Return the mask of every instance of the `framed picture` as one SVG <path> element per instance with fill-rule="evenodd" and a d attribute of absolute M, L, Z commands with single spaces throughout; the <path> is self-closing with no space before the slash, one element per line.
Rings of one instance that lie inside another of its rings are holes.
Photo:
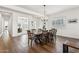
<path fill-rule="evenodd" d="M 78 19 L 76 18 L 72 18 L 74 19 L 69 19 L 69 21 L 67 22 L 72 23 L 77 23 Z"/>
<path fill-rule="evenodd" d="M 60 27 L 64 27 L 65 25 L 64 19 L 62 18 L 57 18 L 56 20 L 52 20 L 52 25 L 55 27 L 59 28 Z"/>

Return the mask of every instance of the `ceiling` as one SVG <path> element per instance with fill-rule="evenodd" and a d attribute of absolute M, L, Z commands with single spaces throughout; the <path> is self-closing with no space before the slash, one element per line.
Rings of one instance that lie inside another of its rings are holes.
<path fill-rule="evenodd" d="M 78 5 L 46 5 L 45 9 L 46 11 L 46 15 L 54 14 L 55 13 L 66 10 L 73 8 L 79 7 Z M 42 15 L 44 14 L 44 6 L 42 5 L 16 5 L 19 7 L 30 10 L 34 12 L 36 12 Z"/>

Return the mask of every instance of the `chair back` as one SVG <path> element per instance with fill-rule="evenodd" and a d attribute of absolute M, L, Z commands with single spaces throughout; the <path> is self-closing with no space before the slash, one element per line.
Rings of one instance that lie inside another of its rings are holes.
<path fill-rule="evenodd" d="M 57 29 L 54 28 L 52 29 L 51 30 L 54 36 L 55 34 L 56 36 Z"/>
<path fill-rule="evenodd" d="M 42 35 L 48 37 L 48 30 L 44 30 L 46 31 L 42 31 Z"/>
<path fill-rule="evenodd" d="M 33 38 L 32 37 L 32 34 L 30 30 L 27 30 L 28 38 L 29 39 Z"/>
<path fill-rule="evenodd" d="M 49 39 L 53 38 L 53 34 L 52 30 L 49 30 Z"/>
<path fill-rule="evenodd" d="M 42 29 L 38 29 L 38 33 L 42 33 Z"/>
<path fill-rule="evenodd" d="M 49 30 L 49 33 L 52 33 L 52 30 Z"/>
<path fill-rule="evenodd" d="M 41 32 L 44 34 L 47 34 L 49 32 L 46 30 Z"/>
<path fill-rule="evenodd" d="M 32 29 L 32 33 L 35 34 L 36 33 L 36 29 Z"/>

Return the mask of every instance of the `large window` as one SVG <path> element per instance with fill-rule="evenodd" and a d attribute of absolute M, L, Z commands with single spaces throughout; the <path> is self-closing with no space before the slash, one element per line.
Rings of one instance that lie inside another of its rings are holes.
<path fill-rule="evenodd" d="M 19 29 L 20 29 L 22 30 L 18 33 L 22 32 L 27 31 L 25 30 L 36 29 L 36 20 L 32 17 L 20 17 L 19 15 L 17 25 Z"/>
<path fill-rule="evenodd" d="M 18 29 L 21 29 L 20 33 L 21 32 L 22 32 L 28 29 L 28 19 L 25 17 L 18 17 L 18 22 L 17 23 Z"/>

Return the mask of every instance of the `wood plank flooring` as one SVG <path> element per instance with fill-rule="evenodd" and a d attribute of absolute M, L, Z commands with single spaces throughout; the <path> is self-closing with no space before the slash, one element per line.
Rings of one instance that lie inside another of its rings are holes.
<path fill-rule="evenodd" d="M 48 43 L 47 45 L 38 45 L 34 43 L 33 42 L 33 46 L 31 48 L 30 45 L 28 47 L 28 42 L 27 35 L 22 35 L 20 36 L 19 36 L 11 38 L 10 42 L 9 46 L 10 44 L 10 48 L 8 49 L 5 48 L 3 43 L 1 39 L 0 42 L 0 52 L 3 53 L 62 53 L 63 49 L 63 44 L 66 40 L 70 40 L 75 42 L 73 43 L 78 43 L 79 45 L 79 40 L 75 39 L 70 39 L 62 37 L 57 36 L 56 44 L 52 43 Z M 70 53 L 77 52 L 78 54 L 79 50 L 74 49 L 70 48 L 69 47 L 69 51 Z"/>

